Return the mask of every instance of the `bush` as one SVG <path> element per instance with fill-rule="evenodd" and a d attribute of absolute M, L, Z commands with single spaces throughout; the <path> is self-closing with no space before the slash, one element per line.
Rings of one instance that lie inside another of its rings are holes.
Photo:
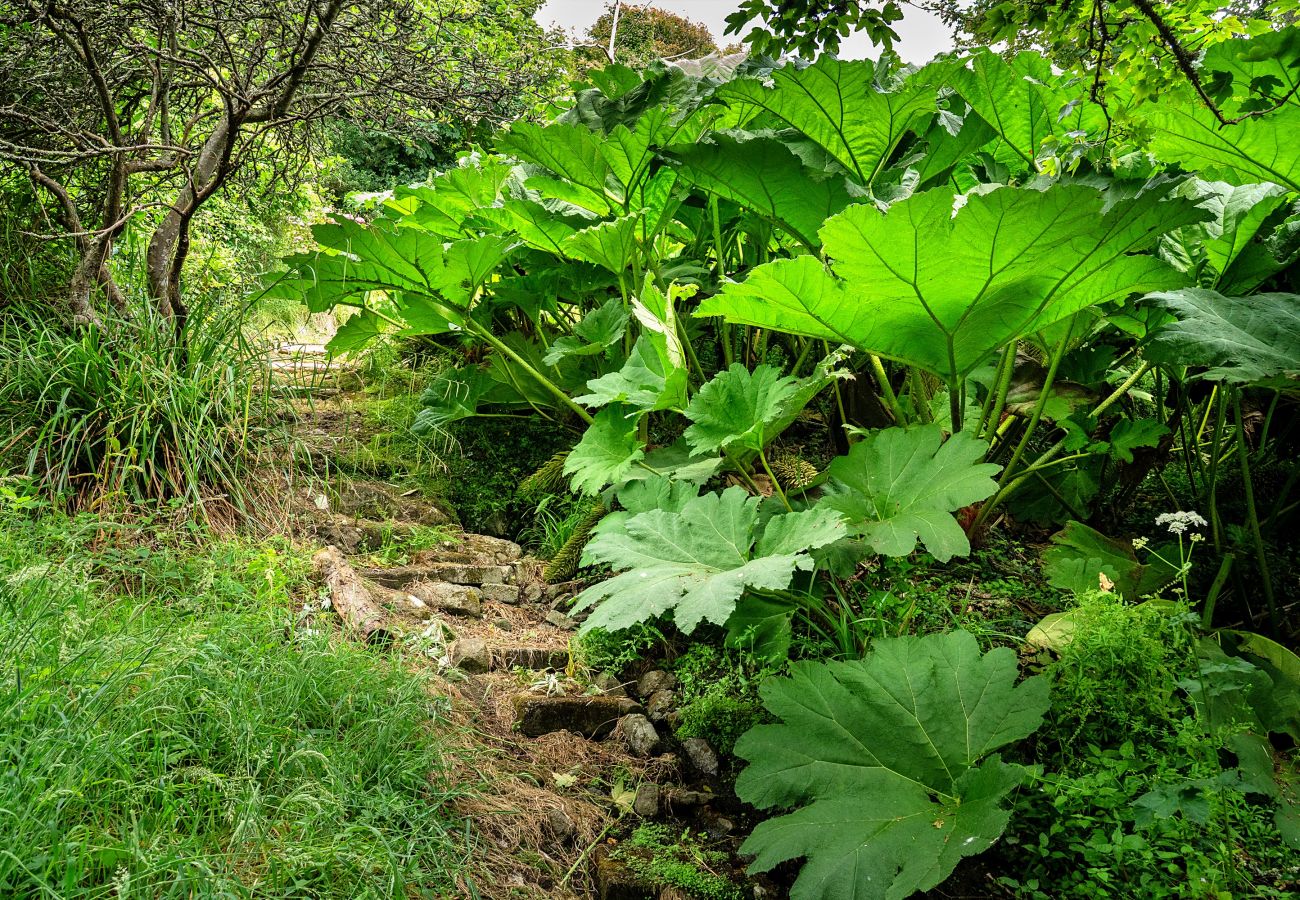
<path fill-rule="evenodd" d="M 176 340 L 172 323 L 144 310 L 132 319 L 108 319 L 104 327 L 68 332 L 39 319 L 31 309 L 8 316 L 0 329 L 0 446 L 17 457 L 19 466 L 38 479 L 44 495 L 85 509 L 123 501 L 134 504 L 165 502 L 188 506 L 202 519 L 218 509 L 245 508 L 255 488 L 249 473 L 267 450 L 268 393 L 262 361 L 240 338 L 237 315 L 229 311 L 208 316 L 200 309 L 193 311 L 184 340 Z"/>

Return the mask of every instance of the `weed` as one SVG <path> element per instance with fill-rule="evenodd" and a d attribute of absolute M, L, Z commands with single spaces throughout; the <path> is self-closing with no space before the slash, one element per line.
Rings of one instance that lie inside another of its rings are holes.
<path fill-rule="evenodd" d="M 582 633 L 573 640 L 573 651 L 576 663 L 580 666 L 593 671 L 605 671 L 621 673 L 634 663 L 651 656 L 667 644 L 667 638 L 653 623 L 639 623 L 628 628 L 613 632 L 597 628 Z"/>

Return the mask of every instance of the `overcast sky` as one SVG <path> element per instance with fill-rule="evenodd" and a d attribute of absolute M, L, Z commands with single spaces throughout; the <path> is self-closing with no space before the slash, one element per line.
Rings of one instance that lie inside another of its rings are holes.
<path fill-rule="evenodd" d="M 951 38 L 946 28 L 932 15 L 910 7 L 904 7 L 904 20 L 894 26 L 902 39 L 896 48 L 905 61 L 920 64 L 928 61 L 937 53 L 952 48 Z M 724 37 L 725 17 L 740 6 L 740 0 L 655 0 L 654 6 L 703 23 L 711 29 L 718 44 L 723 45 L 738 40 L 738 36 Z M 535 17 L 544 27 L 555 23 L 566 29 L 577 28 L 581 33 L 599 17 L 606 5 L 606 0 L 548 0 Z M 878 55 L 879 49 L 873 47 L 863 34 L 852 36 L 841 45 L 840 56 L 844 59 Z"/>

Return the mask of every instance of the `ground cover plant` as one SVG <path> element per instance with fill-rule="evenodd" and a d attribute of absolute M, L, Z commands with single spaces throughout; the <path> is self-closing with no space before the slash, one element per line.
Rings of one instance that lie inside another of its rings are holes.
<path fill-rule="evenodd" d="M 201 548 L 193 538 L 168 546 L 169 530 L 158 527 L 152 547 L 138 542 L 139 532 L 94 517 L 34 519 L 11 498 L 0 505 L 0 755 L 6 760 L 0 780 L 0 891 L 12 897 L 141 896 L 391 897 L 405 894 L 435 896 L 452 882 L 466 851 L 458 819 L 448 808 L 460 790 L 437 778 L 444 763 L 436 729 L 438 715 L 418 678 L 366 658 L 362 650 L 333 641 L 328 632 L 295 627 L 300 605 L 317 603 L 303 555 L 286 542 L 256 544 L 236 538 Z"/>

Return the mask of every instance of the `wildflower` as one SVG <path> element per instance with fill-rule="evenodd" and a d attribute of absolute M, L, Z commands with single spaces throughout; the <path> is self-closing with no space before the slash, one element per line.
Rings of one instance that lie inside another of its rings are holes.
<path fill-rule="evenodd" d="M 1207 522 L 1204 518 L 1194 511 L 1180 511 L 1171 513 L 1164 513 L 1157 517 L 1155 521 L 1157 526 L 1164 526 L 1171 534 L 1182 535 L 1191 527 L 1198 528 L 1206 526 Z"/>
<path fill-rule="evenodd" d="M 1132 543 L 1135 550 L 1142 550 L 1146 548 L 1149 542 L 1149 538 L 1145 537 L 1139 537 L 1133 539 Z"/>

